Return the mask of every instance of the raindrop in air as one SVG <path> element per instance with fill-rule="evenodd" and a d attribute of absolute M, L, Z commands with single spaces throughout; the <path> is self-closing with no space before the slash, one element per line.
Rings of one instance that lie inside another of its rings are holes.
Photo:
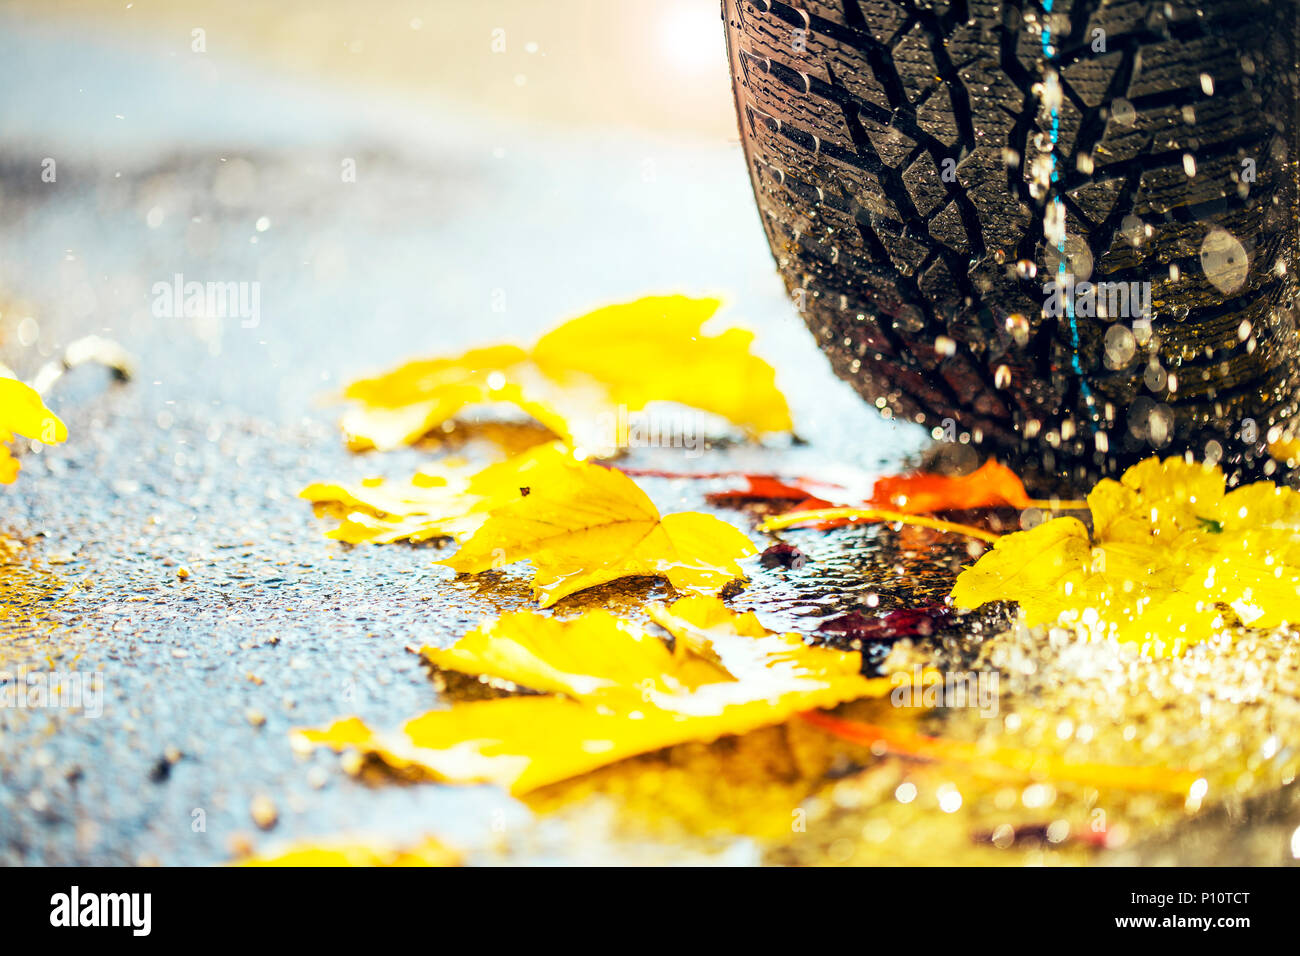
<path fill-rule="evenodd" d="M 1107 330 L 1104 340 L 1104 361 L 1107 367 L 1113 370 L 1118 370 L 1126 367 L 1132 360 L 1136 353 L 1137 343 L 1133 332 L 1124 325 L 1113 325 Z"/>
<path fill-rule="evenodd" d="M 1110 108 L 1111 118 L 1119 125 L 1131 127 L 1136 123 L 1137 113 L 1132 103 L 1126 99 L 1120 98 L 1112 101 Z"/>
<path fill-rule="evenodd" d="M 1207 279 L 1221 291 L 1226 294 L 1234 293 L 1244 285 L 1249 271 L 1249 258 L 1245 248 L 1239 240 L 1226 230 L 1215 228 L 1207 234 L 1201 245 L 1200 254 L 1201 265 Z"/>

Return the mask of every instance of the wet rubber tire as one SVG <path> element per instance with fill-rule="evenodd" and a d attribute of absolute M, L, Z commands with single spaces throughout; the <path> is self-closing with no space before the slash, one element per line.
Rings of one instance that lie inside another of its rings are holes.
<path fill-rule="evenodd" d="M 1038 463 L 1050 474 L 1081 484 L 1150 455 L 1189 452 L 1243 473 L 1274 469 L 1264 449 L 1297 409 L 1296 270 L 1296 5 L 1294 0 L 971 2 L 860 0 L 723 0 L 740 131 L 761 217 L 785 284 L 836 372 L 886 414 L 922 423 L 936 435 Z M 1087 280 L 1109 315 L 1090 315 Z"/>

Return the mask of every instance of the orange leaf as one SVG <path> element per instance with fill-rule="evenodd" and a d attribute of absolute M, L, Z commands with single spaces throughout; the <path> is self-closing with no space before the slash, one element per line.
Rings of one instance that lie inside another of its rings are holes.
<path fill-rule="evenodd" d="M 1088 763 L 1074 763 L 1056 755 L 1004 746 L 988 748 L 967 742 L 947 740 L 900 729 L 846 720 L 816 711 L 808 711 L 799 715 L 807 722 L 835 736 L 863 745 L 880 745 L 890 754 L 934 761 L 950 761 L 976 766 L 993 766 L 1027 776 L 1069 781 L 1091 786 L 1143 791 L 1150 790 L 1187 794 L 1200 777 L 1194 772 L 1160 767 L 1122 766 Z"/>
<path fill-rule="evenodd" d="M 953 477 L 924 472 L 907 475 L 882 477 L 876 481 L 870 503 L 875 506 L 913 514 L 970 509 L 1004 505 L 1020 508 L 1030 507 L 1031 501 L 1019 477 L 1004 465 L 990 460 L 977 470 L 965 476 Z"/>
<path fill-rule="evenodd" d="M 786 500 L 801 501 L 816 497 L 798 484 L 799 479 L 788 482 L 771 475 L 747 475 L 742 475 L 746 484 L 746 488 L 710 493 L 707 497 L 711 501 L 739 499 L 750 500 Z"/>

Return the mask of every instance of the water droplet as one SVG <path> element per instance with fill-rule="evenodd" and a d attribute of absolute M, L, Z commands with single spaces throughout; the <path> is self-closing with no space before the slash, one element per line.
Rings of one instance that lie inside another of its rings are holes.
<path fill-rule="evenodd" d="M 1037 275 L 1037 267 L 1033 261 L 1026 259 L 1017 261 L 1016 268 L 1017 277 L 1023 280 L 1031 280 Z"/>
<path fill-rule="evenodd" d="M 33 345 L 38 341 L 40 331 L 38 322 L 32 316 L 25 316 L 18 322 L 17 335 L 19 343 L 25 348 Z"/>
<path fill-rule="evenodd" d="M 942 811 L 946 813 L 954 813 L 962 806 L 962 795 L 950 784 L 946 784 L 939 787 L 938 800 L 939 806 Z"/>
<path fill-rule="evenodd" d="M 1214 228 L 1206 236 L 1201 245 L 1200 254 L 1201 265 L 1207 279 L 1223 293 L 1232 294 L 1243 286 L 1249 273 L 1249 259 L 1246 249 L 1238 239 L 1226 230 Z"/>
<path fill-rule="evenodd" d="M 957 344 L 954 340 L 946 336 L 940 336 L 935 339 L 934 347 L 937 353 L 944 356 L 952 356 L 956 353 Z"/>
<path fill-rule="evenodd" d="M 1110 115 L 1115 122 L 1122 126 L 1131 127 L 1136 123 L 1137 113 L 1132 103 L 1125 98 L 1119 98 L 1112 101 L 1110 105 Z"/>
<path fill-rule="evenodd" d="M 1024 346 L 1028 341 L 1030 326 L 1027 318 L 1023 314 L 1015 313 L 1005 319 L 1005 328 L 1019 346 Z"/>
<path fill-rule="evenodd" d="M 1048 272 L 1055 274 L 1065 273 L 1073 276 L 1077 282 L 1089 280 L 1093 270 L 1093 257 L 1087 244 L 1080 236 L 1066 236 L 1064 252 L 1053 246 L 1048 246 L 1044 256 Z"/>
<path fill-rule="evenodd" d="M 1058 198 L 1046 207 L 1044 214 L 1044 237 L 1049 247 L 1058 247 L 1065 241 L 1066 225 L 1065 208 L 1063 203 Z"/>
<path fill-rule="evenodd" d="M 1139 217 L 1129 214 L 1123 218 L 1120 225 L 1121 236 L 1135 248 L 1140 246 L 1146 234 L 1146 226 Z"/>
<path fill-rule="evenodd" d="M 1167 372 L 1158 364 L 1153 362 L 1147 366 L 1144 375 L 1144 382 L 1148 389 L 1154 392 L 1164 391 L 1168 379 Z"/>
<path fill-rule="evenodd" d="M 1011 383 L 1011 372 L 1008 366 L 1004 364 L 998 366 L 995 371 L 994 382 L 996 388 L 1005 389 L 1009 387 Z"/>
<path fill-rule="evenodd" d="M 894 320 L 894 325 L 897 329 L 910 333 L 920 332 L 926 325 L 925 317 L 919 308 L 909 305 L 904 305 Z"/>
<path fill-rule="evenodd" d="M 1107 330 L 1104 340 L 1104 362 L 1109 369 L 1116 370 L 1125 368 L 1133 359 L 1136 353 L 1137 345 L 1136 338 L 1133 333 L 1128 327 L 1121 325 L 1113 325 Z"/>

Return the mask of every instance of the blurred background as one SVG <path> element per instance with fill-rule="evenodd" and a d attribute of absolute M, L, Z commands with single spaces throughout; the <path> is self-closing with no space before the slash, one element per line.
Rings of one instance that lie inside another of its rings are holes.
<path fill-rule="evenodd" d="M 727 318 L 763 328 L 764 354 L 787 356 L 781 383 L 789 390 L 815 369 L 808 429 L 825 402 L 846 399 L 789 306 L 767 253 L 738 143 L 718 4 L 712 0 L 582 0 L 449 2 L 255 2 L 31 0 L 0 5 L 0 290 L 37 356 L 46 359 L 79 330 L 137 339 L 146 355 L 162 341 L 173 369 L 222 355 L 241 371 L 208 384 L 223 402 L 301 401 L 323 376 L 355 375 L 414 353 L 503 337 L 523 338 L 589 308 L 651 292 L 718 294 L 732 305 Z M 211 316 L 176 320 L 150 315 L 151 288 L 180 274 L 185 280 L 259 282 L 261 322 L 252 329 Z"/>
<path fill-rule="evenodd" d="M 478 0 L 473 3 L 323 0 L 229 0 L 121 0 L 28 0 L 7 5 L 16 16 L 91 35 L 111 33 L 174 57 L 195 52 L 192 31 L 203 30 L 211 41 L 206 52 L 222 61 L 260 62 L 307 81 L 329 82 L 383 99 L 400 98 L 435 109 L 452 104 L 512 120 L 568 128 L 650 131 L 720 143 L 735 138 L 718 5 L 710 0 L 662 0 L 651 4 L 608 0 Z"/>

